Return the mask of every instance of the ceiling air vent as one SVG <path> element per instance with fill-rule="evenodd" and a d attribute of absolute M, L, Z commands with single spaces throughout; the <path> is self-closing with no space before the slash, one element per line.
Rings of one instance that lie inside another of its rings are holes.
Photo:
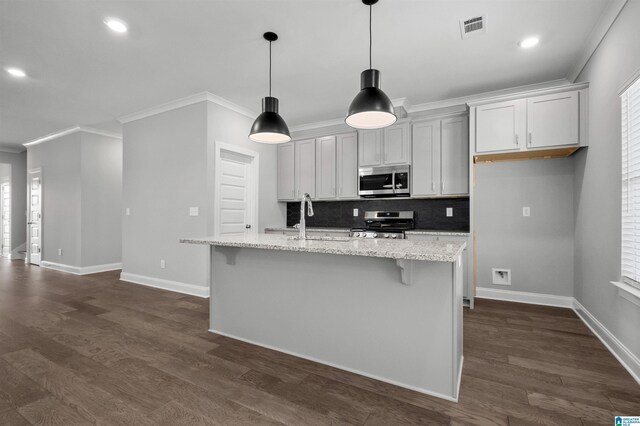
<path fill-rule="evenodd" d="M 463 40 L 464 39 L 472 35 L 482 34 L 486 33 L 486 29 L 487 23 L 486 15 L 478 16 L 459 21 L 460 23 L 461 36 Z"/>

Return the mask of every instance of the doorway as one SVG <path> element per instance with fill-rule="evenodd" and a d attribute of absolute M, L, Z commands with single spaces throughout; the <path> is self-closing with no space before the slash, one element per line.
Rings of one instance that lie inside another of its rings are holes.
<path fill-rule="evenodd" d="M 6 257 L 11 257 L 11 182 L 3 180 L 0 184 L 0 255 Z"/>
<path fill-rule="evenodd" d="M 253 151 L 228 144 L 217 142 L 215 149 L 215 159 L 214 180 L 215 184 L 214 195 L 214 236 L 236 236 L 257 233 L 258 227 L 258 187 L 259 165 L 258 153 Z"/>
<path fill-rule="evenodd" d="M 27 262 L 40 266 L 42 255 L 41 253 L 42 241 L 42 172 L 40 169 L 28 170 L 28 211 Z"/>

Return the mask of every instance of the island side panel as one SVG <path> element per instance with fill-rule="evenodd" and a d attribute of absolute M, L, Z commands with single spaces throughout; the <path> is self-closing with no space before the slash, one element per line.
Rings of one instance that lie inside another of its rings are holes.
<path fill-rule="evenodd" d="M 444 262 L 414 261 L 412 285 L 401 285 L 400 270 L 393 259 L 243 248 L 214 247 L 211 256 L 211 331 L 297 355 L 434 395 L 454 399 L 457 395 L 458 345 L 456 307 L 461 301 L 455 302 L 454 263 Z"/>

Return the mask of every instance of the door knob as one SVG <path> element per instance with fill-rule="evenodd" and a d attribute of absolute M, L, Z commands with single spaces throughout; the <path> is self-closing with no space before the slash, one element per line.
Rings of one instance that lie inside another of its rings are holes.
<path fill-rule="evenodd" d="M 245 227 L 246 229 L 250 229 L 251 227 L 251 225 L 250 224 L 246 224 Z"/>

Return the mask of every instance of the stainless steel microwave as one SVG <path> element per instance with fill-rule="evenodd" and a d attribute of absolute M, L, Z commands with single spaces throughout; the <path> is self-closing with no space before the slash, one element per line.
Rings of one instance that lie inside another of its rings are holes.
<path fill-rule="evenodd" d="M 359 195 L 363 197 L 401 197 L 410 195 L 409 178 L 409 170 L 410 166 L 405 165 L 401 166 L 383 166 L 359 168 Z"/>

